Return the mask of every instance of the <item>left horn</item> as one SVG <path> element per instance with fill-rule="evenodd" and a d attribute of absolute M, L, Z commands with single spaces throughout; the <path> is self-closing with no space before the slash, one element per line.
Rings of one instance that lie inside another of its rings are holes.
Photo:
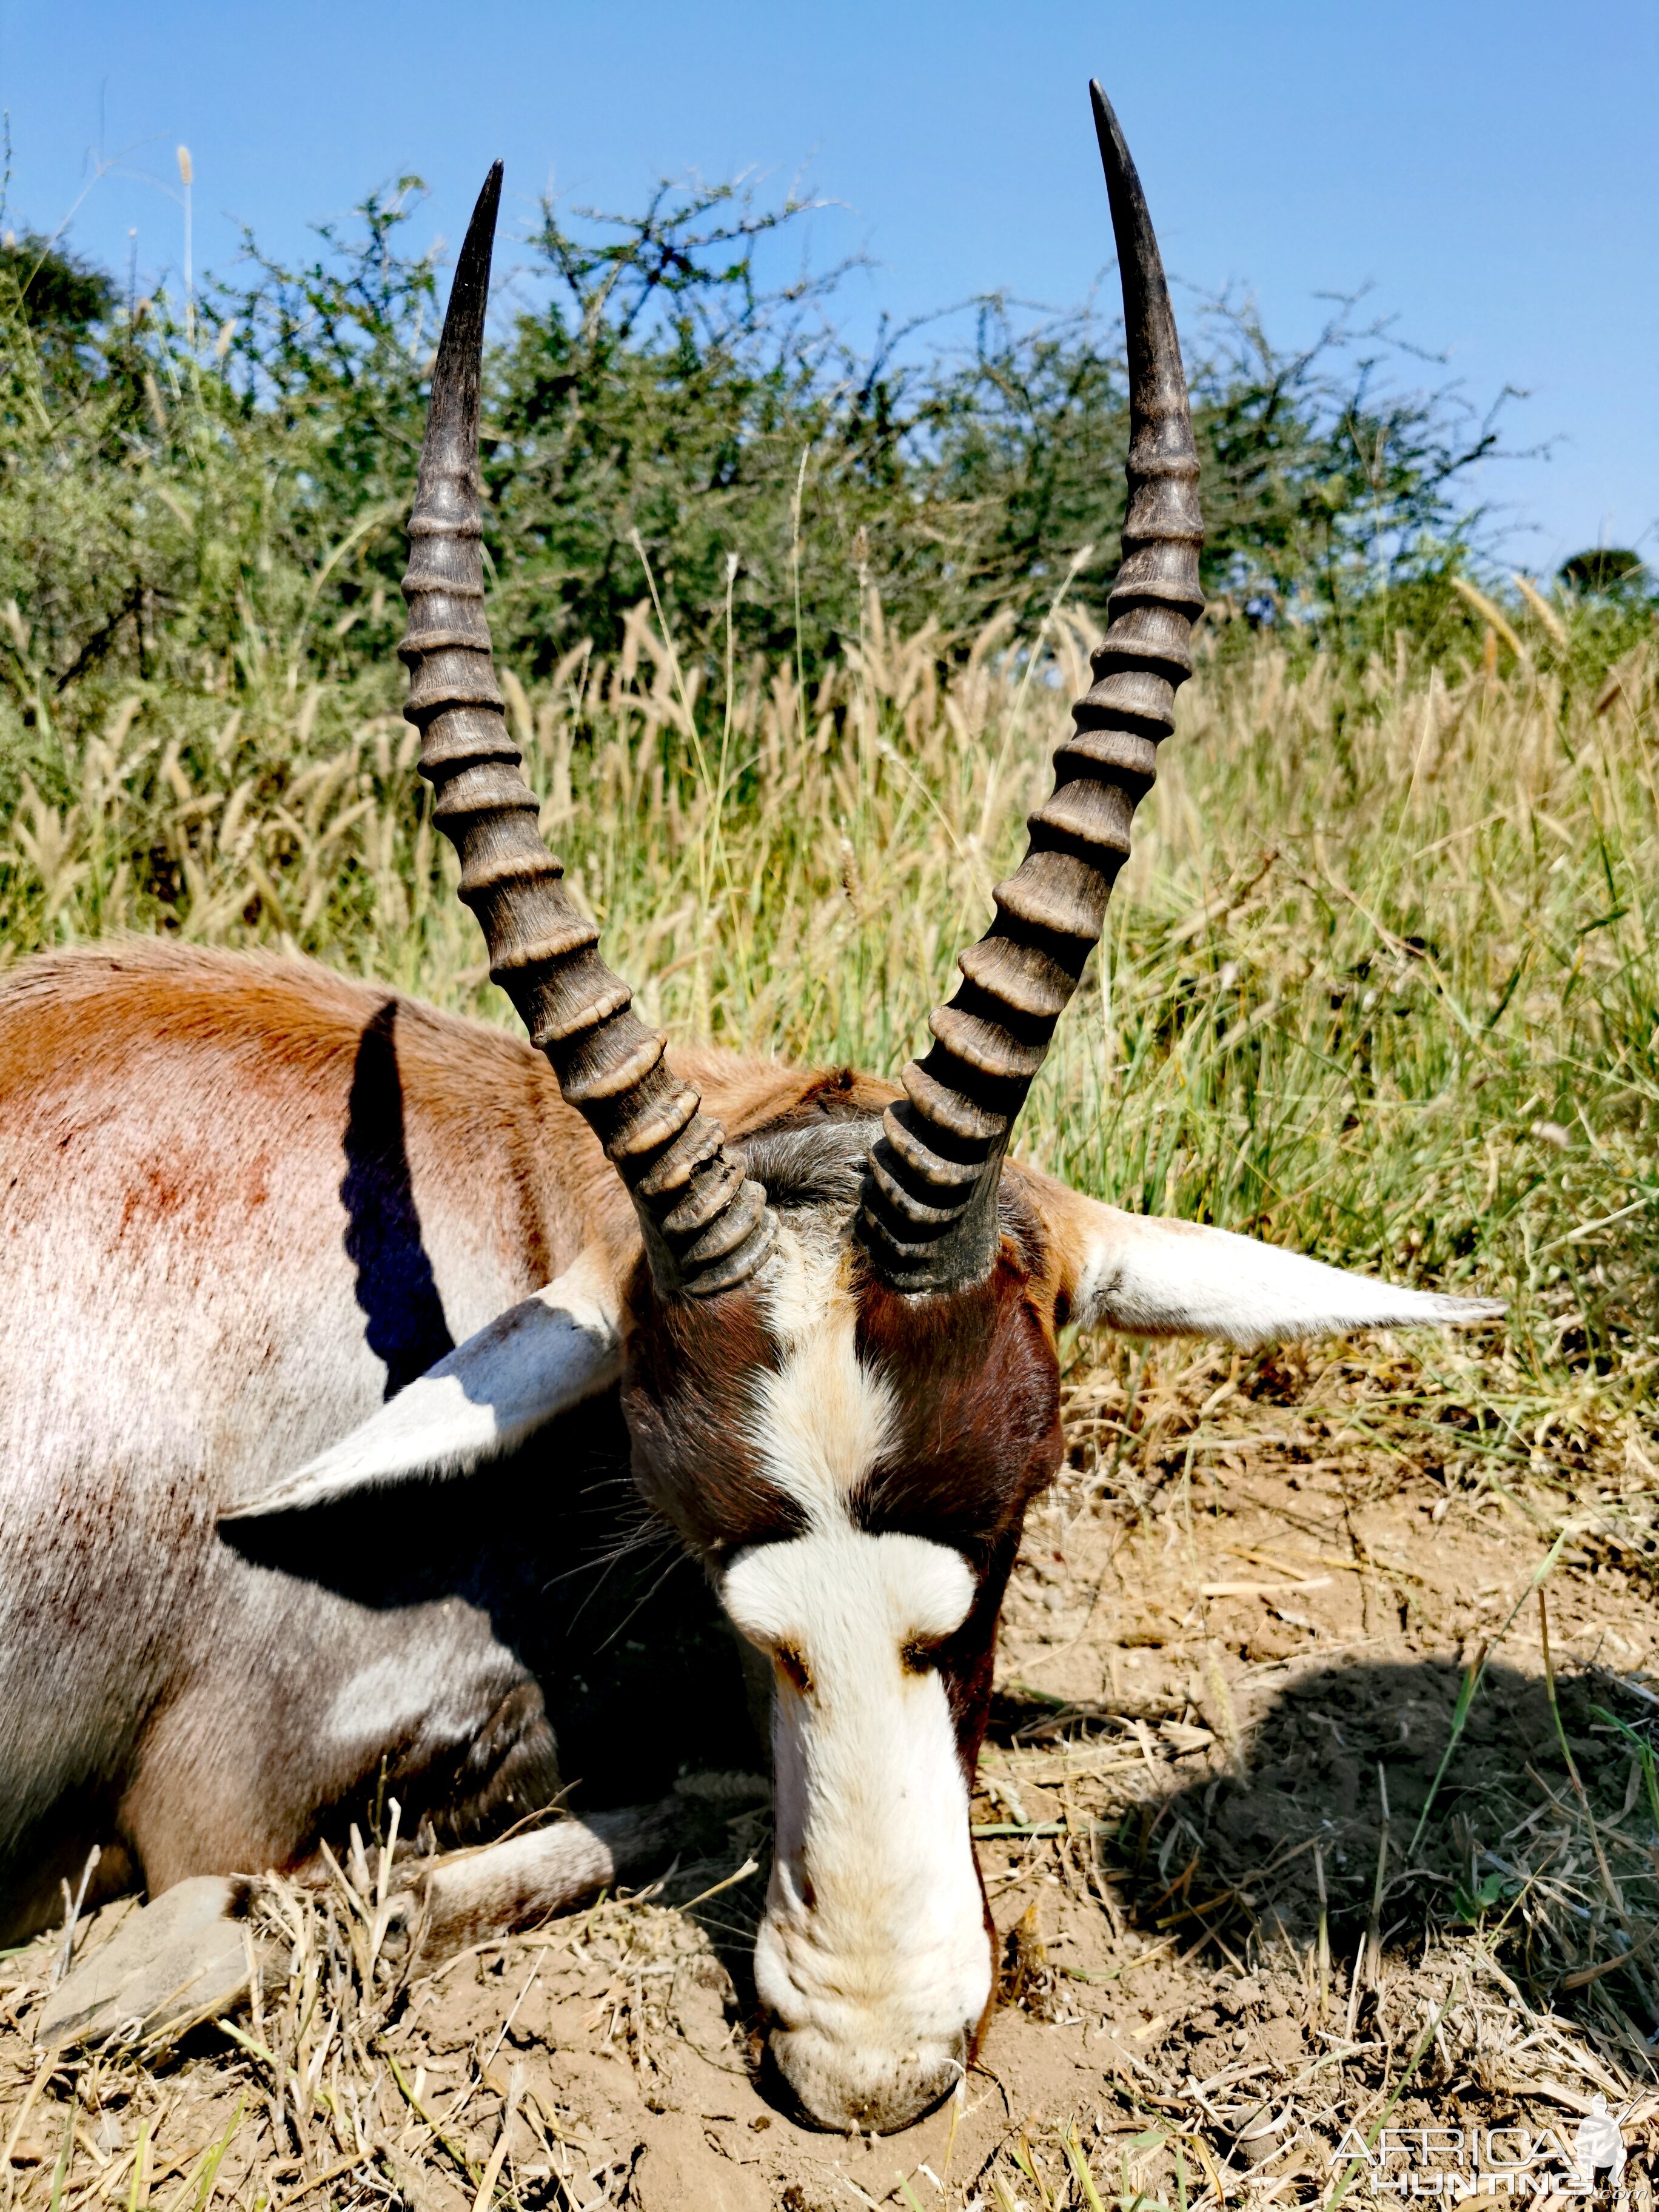
<path fill-rule="evenodd" d="M 1130 389 L 1128 502 L 1106 638 L 1092 657 L 1093 687 L 1073 709 L 1076 728 L 1054 755 L 1055 790 L 1030 821 L 1029 853 L 1017 873 L 993 890 L 998 915 L 983 938 L 959 957 L 963 984 L 929 1019 L 934 1042 L 925 1059 L 902 1070 L 905 1099 L 888 1109 L 866 1182 L 858 1230 L 878 1276 L 900 1291 L 953 1291 L 985 1279 L 998 1251 L 997 1191 L 1009 1133 L 1102 929 L 1111 887 L 1129 850 L 1133 810 L 1154 781 L 1157 744 L 1172 728 L 1173 690 L 1191 672 L 1190 629 L 1204 605 L 1197 574 L 1203 532 L 1196 489 L 1199 471 L 1177 335 L 1152 220 L 1119 125 L 1099 83 L 1090 88 L 1111 209 L 1123 294 Z"/>
<path fill-rule="evenodd" d="M 656 1287 L 665 1294 L 708 1295 L 746 1280 L 766 1257 L 776 1228 L 762 1186 L 746 1177 L 742 1154 L 726 1150 L 720 1124 L 702 1115 L 698 1094 L 668 1070 L 664 1042 L 630 1012 L 631 993 L 598 954 L 598 931 L 568 896 L 562 866 L 538 834 L 538 803 L 520 773 L 520 755 L 507 734 L 484 610 L 478 443 L 482 348 L 502 166 L 498 161 L 487 177 L 461 250 L 435 365 L 410 532 L 411 564 L 403 583 L 410 623 L 399 652 L 411 674 L 405 716 L 422 731 L 421 771 L 436 787 L 433 817 L 458 849 L 461 898 L 474 909 L 487 940 L 492 979 L 506 990 L 556 1073 L 563 1097 L 588 1121 L 633 1196 Z"/>

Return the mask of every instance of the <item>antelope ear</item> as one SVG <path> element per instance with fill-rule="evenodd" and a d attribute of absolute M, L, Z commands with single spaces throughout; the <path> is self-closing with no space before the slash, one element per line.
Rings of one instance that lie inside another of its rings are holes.
<path fill-rule="evenodd" d="M 337 1443 L 258 1497 L 240 1501 L 218 1516 L 225 1522 L 299 1509 L 410 1478 L 442 1479 L 463 1475 L 513 1449 L 557 1415 L 617 1381 L 623 1367 L 623 1314 L 612 1271 L 601 1255 L 590 1249 L 544 1289 L 505 1311 L 413 1382 Z"/>
<path fill-rule="evenodd" d="M 1473 1299 L 1400 1287 L 1341 1270 L 1231 1232 L 1167 1218 L 1133 1216 L 1045 1182 L 1043 1205 L 1056 1245 L 1061 1311 L 1074 1322 L 1148 1336 L 1188 1334 L 1248 1348 L 1278 1340 L 1391 1325 L 1468 1324 L 1496 1319 L 1507 1310 L 1503 1300 Z"/>

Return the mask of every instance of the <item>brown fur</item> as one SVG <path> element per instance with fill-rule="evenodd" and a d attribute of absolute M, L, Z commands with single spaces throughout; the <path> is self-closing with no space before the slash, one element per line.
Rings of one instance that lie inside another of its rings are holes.
<path fill-rule="evenodd" d="M 220 1506 L 258 1493 L 343 1435 L 434 1358 L 598 1244 L 634 1302 L 627 1406 L 641 1486 L 705 1561 L 793 1529 L 793 1510 L 757 1477 L 739 1424 L 747 1376 L 774 1358 L 750 1295 L 665 1308 L 652 1297 L 626 1194 L 539 1055 L 518 1039 L 309 964 L 148 945 L 112 945 L 25 963 L 0 982 L 0 1924 L 27 1928 L 52 1910 L 57 1879 L 94 1841 L 114 1844 L 152 1888 L 190 1873 L 293 1863 L 383 1759 L 452 1835 L 516 1817 L 556 1773 L 538 1690 L 494 1631 L 484 1588 L 374 1601 L 216 1528 Z M 905 1378 L 902 1447 L 858 1502 L 865 1523 L 958 1540 L 981 1571 L 981 1600 L 939 1662 L 951 1681 L 965 1756 L 978 1743 L 997 1606 L 1026 1499 L 1057 1464 L 1054 1282 L 1037 1179 L 1011 1175 L 1005 1255 L 986 1291 L 950 1308 L 863 1289 L 860 1327 L 869 1356 Z M 865 1125 L 895 1094 L 887 1084 L 693 1051 L 675 1059 L 733 1136 Z M 430 1682 L 426 1707 L 394 1712 L 402 1684 Z"/>
<path fill-rule="evenodd" d="M 644 1283 L 635 1291 L 635 1319 L 623 1399 L 635 1480 L 645 1498 L 672 1523 L 690 1548 L 711 1568 L 748 1544 L 776 1540 L 800 1532 L 799 1511 L 760 1475 L 743 1419 L 751 1376 L 776 1361 L 751 1290 L 734 1291 L 713 1306 L 696 1302 L 660 1304 Z"/>

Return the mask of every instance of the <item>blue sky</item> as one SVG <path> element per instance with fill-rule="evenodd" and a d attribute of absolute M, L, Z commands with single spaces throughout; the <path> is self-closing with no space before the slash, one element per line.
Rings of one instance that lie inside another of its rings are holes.
<path fill-rule="evenodd" d="M 1540 572 L 1587 543 L 1638 543 L 1659 562 L 1659 6 L 1655 0 L 1025 0 L 1022 7 L 971 0 L 716 0 L 573 5 L 572 0 L 471 0 L 465 7 L 380 0 L 0 0 L 0 88 L 14 149 L 9 219 L 50 230 L 66 218 L 80 250 L 125 270 L 133 228 L 142 284 L 180 263 L 184 234 L 173 148 L 192 150 L 196 270 L 228 266 L 243 221 L 279 254 L 302 252 L 308 221 L 343 213 L 368 187 L 413 168 L 433 187 L 418 236 L 456 238 L 487 161 L 506 157 L 509 224 L 526 225 L 548 185 L 572 201 L 635 206 L 659 173 L 767 171 L 779 186 L 799 171 L 842 208 L 817 220 L 821 258 L 862 248 L 878 265 L 854 283 L 845 310 L 866 331 L 882 309 L 904 318 L 995 287 L 1060 307 L 1083 296 L 1109 249 L 1084 92 L 1089 74 L 1103 76 L 1136 152 L 1173 276 L 1201 293 L 1250 290 L 1281 343 L 1305 339 L 1328 311 L 1318 294 L 1360 288 L 1480 398 L 1511 382 L 1531 393 L 1509 418 L 1511 443 L 1555 442 L 1551 459 L 1488 465 L 1480 490 L 1510 512 L 1514 558 Z"/>

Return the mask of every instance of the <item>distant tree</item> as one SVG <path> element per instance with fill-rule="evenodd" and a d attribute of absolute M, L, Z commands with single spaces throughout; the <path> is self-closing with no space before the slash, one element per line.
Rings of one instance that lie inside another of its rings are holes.
<path fill-rule="evenodd" d="M 0 241 L 0 322 L 11 319 L 27 327 L 44 380 L 55 386 L 79 382 L 97 371 L 96 336 L 108 325 L 116 304 L 115 287 L 110 275 L 82 261 L 56 242 L 31 231 L 6 233 Z"/>
<path fill-rule="evenodd" d="M 95 325 L 106 322 L 116 303 L 113 282 L 106 272 L 91 267 L 54 242 L 32 232 L 7 232 L 0 244 L 0 281 L 39 334 L 82 341 Z"/>
<path fill-rule="evenodd" d="M 813 274 L 794 242 L 810 204 L 790 193 L 767 205 L 738 185 L 662 185 L 635 216 L 544 209 L 518 270 L 500 254 L 504 329 L 485 359 L 483 465 L 493 620 L 503 656 L 527 675 L 544 674 L 582 640 L 614 651 L 630 611 L 654 588 L 680 649 L 720 681 L 728 612 L 739 652 L 787 650 L 822 666 L 864 620 L 867 586 L 908 633 L 928 626 L 948 657 L 1006 608 L 1027 636 L 1063 583 L 1099 618 L 1118 551 L 1128 409 L 1121 330 L 1090 311 L 1038 320 L 996 298 L 974 302 L 966 345 L 945 342 L 960 320 L 882 333 L 867 355 L 848 345 L 833 319 L 842 268 Z M 31 234 L 0 247 L 0 606 L 15 599 L 21 622 L 0 635 L 0 676 L 43 727 L 60 709 L 101 713 L 126 684 L 161 675 L 229 696 L 281 667 L 355 684 L 377 706 L 394 696 L 404 538 L 440 313 L 435 264 L 405 244 L 422 187 L 410 176 L 374 195 L 292 267 L 246 241 L 242 263 L 182 315 L 163 294 L 125 307 L 108 276 Z M 1481 544 L 1468 471 L 1497 447 L 1498 409 L 1475 410 L 1454 386 L 1423 386 L 1408 350 L 1346 307 L 1301 352 L 1276 349 L 1252 314 L 1222 306 L 1184 319 L 1207 532 L 1203 576 L 1218 623 L 1276 623 L 1299 651 L 1334 640 L 1366 647 L 1401 629 L 1438 653 L 1478 652 L 1481 632 L 1451 585 Z M 1606 567 L 1574 570 L 1609 637 L 1649 603 Z"/>
<path fill-rule="evenodd" d="M 1650 587 L 1651 580 L 1639 556 L 1631 549 L 1598 547 L 1577 553 L 1563 562 L 1557 574 L 1560 581 L 1571 589 L 1585 593 L 1642 594 Z"/>

